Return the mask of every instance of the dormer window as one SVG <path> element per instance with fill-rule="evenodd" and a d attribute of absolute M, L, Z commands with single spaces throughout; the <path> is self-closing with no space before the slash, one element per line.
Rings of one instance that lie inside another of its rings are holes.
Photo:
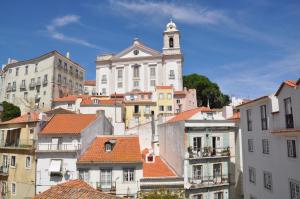
<path fill-rule="evenodd" d="M 169 47 L 172 48 L 174 47 L 174 41 L 173 37 L 170 37 L 169 40 Z"/>
<path fill-rule="evenodd" d="M 93 104 L 98 104 L 99 103 L 99 99 L 93 99 Z"/>
<path fill-rule="evenodd" d="M 154 157 L 151 155 L 150 154 L 147 158 L 147 162 L 153 162 L 154 161 Z"/>
<path fill-rule="evenodd" d="M 112 151 L 112 144 L 110 142 L 106 142 L 108 143 L 105 143 L 105 151 L 108 152 Z"/>

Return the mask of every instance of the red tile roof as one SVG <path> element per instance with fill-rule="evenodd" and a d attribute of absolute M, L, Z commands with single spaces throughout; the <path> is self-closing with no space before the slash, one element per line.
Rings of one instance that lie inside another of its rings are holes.
<path fill-rule="evenodd" d="M 35 122 L 39 121 L 39 113 L 37 112 L 32 112 L 31 111 L 30 116 L 30 118 L 28 113 L 25 114 L 10 120 L 0 123 L 0 125 L 3 124 L 16 124 L 20 123 Z"/>
<path fill-rule="evenodd" d="M 228 119 L 230 120 L 239 120 L 240 118 L 240 112 L 236 112 L 232 114 L 234 115 Z"/>
<path fill-rule="evenodd" d="M 286 85 L 292 87 L 296 87 L 299 82 L 292 80 L 287 80 L 283 82 L 282 83 L 279 88 L 275 94 L 275 96 L 278 96 L 280 92 L 284 85 Z"/>
<path fill-rule="evenodd" d="M 94 80 L 85 80 L 84 83 L 84 85 L 89 86 L 96 86 L 96 81 Z"/>
<path fill-rule="evenodd" d="M 214 111 L 207 107 L 197 107 L 199 108 L 192 109 L 178 114 L 174 117 L 171 119 L 167 121 L 169 123 L 181 121 L 187 120 L 196 114 L 196 113 L 201 112 L 214 112 Z"/>
<path fill-rule="evenodd" d="M 85 97 L 87 98 L 83 98 L 81 104 L 82 105 L 91 105 L 96 104 L 93 101 L 93 99 L 98 99 L 98 104 L 101 105 L 120 105 L 121 103 L 120 99 L 103 99 L 99 98 Z"/>
<path fill-rule="evenodd" d="M 156 86 L 156 89 L 173 89 L 173 86 Z"/>
<path fill-rule="evenodd" d="M 78 159 L 78 163 L 142 163 L 142 158 L 140 150 L 139 140 L 138 136 L 98 136 L 94 140 L 90 146 Z M 114 139 L 115 143 L 113 146 L 112 151 L 106 152 L 104 144 L 109 141 Z"/>
<path fill-rule="evenodd" d="M 71 96 L 67 96 L 60 98 L 55 98 L 51 101 L 56 102 L 75 102 L 78 97 L 79 96 L 73 95 L 69 95 Z"/>
<path fill-rule="evenodd" d="M 174 177 L 176 176 L 174 172 L 172 170 L 159 156 L 155 156 L 155 159 L 153 163 L 151 162 L 146 162 L 145 158 L 149 151 L 147 148 L 145 149 L 144 149 L 142 153 L 143 153 L 143 177 Z"/>
<path fill-rule="evenodd" d="M 97 118 L 96 114 L 57 114 L 50 120 L 39 135 L 56 134 L 78 134 L 92 122 Z"/>
<path fill-rule="evenodd" d="M 176 91 L 175 90 L 174 95 L 186 95 L 185 91 Z"/>
<path fill-rule="evenodd" d="M 95 189 L 85 182 L 80 180 L 70 180 L 70 181 L 53 186 L 49 189 L 33 197 L 33 199 L 53 199 L 51 198 L 60 199 L 70 199 L 68 198 L 77 199 L 111 199 L 120 198 L 115 196 L 103 193 Z"/>

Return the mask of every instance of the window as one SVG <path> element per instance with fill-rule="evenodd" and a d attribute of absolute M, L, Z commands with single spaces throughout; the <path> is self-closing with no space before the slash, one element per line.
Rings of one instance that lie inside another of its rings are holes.
<path fill-rule="evenodd" d="M 110 188 L 112 185 L 112 170 L 107 168 L 105 169 L 100 169 L 100 181 L 101 187 L 106 188 Z"/>
<path fill-rule="evenodd" d="M 134 180 L 134 169 L 132 168 L 125 168 L 127 169 L 123 169 L 123 181 L 126 182 L 133 182 Z"/>
<path fill-rule="evenodd" d="M 221 177 L 222 177 L 222 164 L 220 163 L 216 163 L 218 164 L 213 164 L 213 178 L 215 179 Z"/>
<path fill-rule="evenodd" d="M 254 183 L 256 182 L 256 172 L 255 168 L 251 167 L 249 167 L 249 182 Z"/>
<path fill-rule="evenodd" d="M 176 102 L 178 104 L 180 104 L 180 99 L 177 99 Z"/>
<path fill-rule="evenodd" d="M 139 67 L 140 66 L 136 65 L 134 66 L 133 67 L 133 77 L 135 78 L 139 78 Z"/>
<path fill-rule="evenodd" d="M 133 85 L 135 88 L 139 87 L 139 81 L 135 81 L 134 80 Z"/>
<path fill-rule="evenodd" d="M 31 156 L 26 156 L 25 163 L 25 168 L 29 169 L 30 167 L 31 169 Z"/>
<path fill-rule="evenodd" d="M 117 86 L 118 84 L 118 88 L 122 88 L 123 87 L 123 83 L 122 82 L 118 82 Z"/>
<path fill-rule="evenodd" d="M 170 111 L 172 111 L 172 106 L 167 106 L 167 110 Z"/>
<path fill-rule="evenodd" d="M 164 106 L 159 106 L 159 111 L 164 111 Z"/>
<path fill-rule="evenodd" d="M 72 80 L 69 80 L 69 85 L 72 90 L 73 86 Z"/>
<path fill-rule="evenodd" d="M 296 141 L 293 139 L 288 139 L 287 142 L 287 147 L 288 157 L 296 158 L 297 157 L 296 150 Z"/>
<path fill-rule="evenodd" d="M 79 179 L 85 181 L 85 182 L 89 182 L 89 170 L 87 169 L 79 169 Z"/>
<path fill-rule="evenodd" d="M 106 75 L 102 75 L 102 79 L 101 80 L 102 84 L 106 84 L 107 82 L 107 76 Z"/>
<path fill-rule="evenodd" d="M 28 65 L 26 65 L 25 68 L 25 75 L 29 74 L 28 73 Z"/>
<path fill-rule="evenodd" d="M 251 113 L 251 109 L 249 109 L 246 111 L 247 117 L 247 127 L 248 131 L 252 131 L 252 124 Z"/>
<path fill-rule="evenodd" d="M 253 152 L 254 150 L 254 148 L 253 139 L 248 139 L 248 150 L 249 152 Z"/>
<path fill-rule="evenodd" d="M 106 95 L 106 88 L 102 88 L 102 95 Z"/>
<path fill-rule="evenodd" d="M 61 74 L 58 74 L 58 81 L 60 84 L 61 80 Z"/>
<path fill-rule="evenodd" d="M 23 81 L 22 79 L 21 88 L 25 88 L 26 87 L 26 83 L 24 79 Z"/>
<path fill-rule="evenodd" d="M 175 79 L 175 74 L 174 70 L 170 70 L 169 79 Z"/>
<path fill-rule="evenodd" d="M 11 185 L 11 193 L 12 195 L 16 195 L 16 183 L 12 182 Z"/>
<path fill-rule="evenodd" d="M 14 80 L 13 85 L 12 87 L 14 91 L 15 89 L 16 91 L 16 82 Z"/>
<path fill-rule="evenodd" d="M 167 99 L 172 99 L 172 94 L 170 93 L 167 94 Z"/>
<path fill-rule="evenodd" d="M 16 167 L 16 156 L 12 155 L 11 158 L 11 163 L 10 161 L 11 165 L 10 163 L 11 167 Z"/>
<path fill-rule="evenodd" d="M 64 63 L 64 70 L 67 71 L 67 67 L 68 69 L 67 64 L 67 63 Z"/>
<path fill-rule="evenodd" d="M 193 195 L 192 198 L 195 199 L 203 199 L 203 195 L 201 194 L 195 194 L 197 195 Z"/>
<path fill-rule="evenodd" d="M 263 139 L 262 142 L 262 153 L 265 154 L 269 154 L 269 140 L 267 139 Z"/>
<path fill-rule="evenodd" d="M 292 180 L 289 182 L 290 186 L 290 199 L 299 199 L 300 197 L 300 183 L 293 180 Z"/>
<path fill-rule="evenodd" d="M 58 63 L 59 61 L 58 66 L 62 66 L 62 60 L 60 59 L 59 58 Z"/>
<path fill-rule="evenodd" d="M 134 113 L 139 113 L 139 105 L 134 105 Z"/>
<path fill-rule="evenodd" d="M 118 69 L 117 71 L 118 79 L 122 79 L 123 77 L 123 70 L 122 69 Z"/>
<path fill-rule="evenodd" d="M 164 94 L 162 93 L 159 94 L 159 99 L 164 99 Z"/>
<path fill-rule="evenodd" d="M 284 100 L 285 112 L 286 128 L 294 128 L 293 117 L 292 108 L 291 99 L 290 97 L 285 99 Z"/>
<path fill-rule="evenodd" d="M 38 63 L 36 63 L 35 66 L 35 72 L 38 72 Z"/>
<path fill-rule="evenodd" d="M 105 143 L 105 151 L 108 152 L 112 151 L 112 144 L 110 143 Z"/>
<path fill-rule="evenodd" d="M 93 104 L 98 104 L 99 103 L 99 99 L 93 99 Z"/>
<path fill-rule="evenodd" d="M 156 80 L 150 80 L 150 86 L 156 86 Z"/>
<path fill-rule="evenodd" d="M 215 192 L 214 195 L 214 199 L 223 199 L 223 192 Z"/>
<path fill-rule="evenodd" d="M 24 92 L 24 99 L 27 100 L 28 98 L 28 92 Z"/>
<path fill-rule="evenodd" d="M 150 107 L 151 106 L 147 105 L 145 107 L 145 114 L 150 114 Z"/>
<path fill-rule="evenodd" d="M 265 188 L 271 191 L 272 189 L 272 176 L 270 172 L 263 172 L 264 186 Z"/>
<path fill-rule="evenodd" d="M 196 179 L 202 179 L 202 173 L 203 169 L 202 171 L 202 165 L 193 165 L 193 178 Z"/>
<path fill-rule="evenodd" d="M 68 108 L 72 108 L 72 103 L 68 103 Z"/>
<path fill-rule="evenodd" d="M 193 150 L 196 151 L 201 151 L 202 146 L 201 137 L 194 137 L 193 140 Z"/>
<path fill-rule="evenodd" d="M 18 76 L 19 72 L 19 68 L 16 68 L 16 76 Z"/>
<path fill-rule="evenodd" d="M 173 37 L 170 37 L 169 40 L 169 48 L 173 48 L 174 46 L 174 41 Z"/>
<path fill-rule="evenodd" d="M 266 105 L 262 105 L 261 107 L 260 105 L 261 120 L 261 124 L 262 130 L 267 130 L 268 128 L 267 120 L 267 116 Z"/>
<path fill-rule="evenodd" d="M 67 83 L 67 78 L 65 77 L 64 76 L 63 81 L 64 85 L 68 84 Z"/>
<path fill-rule="evenodd" d="M 13 73 L 12 72 L 12 69 L 9 69 L 9 74 Z"/>
<path fill-rule="evenodd" d="M 156 71 L 154 67 L 153 67 L 151 68 L 150 69 L 150 77 L 155 77 L 156 75 Z"/>

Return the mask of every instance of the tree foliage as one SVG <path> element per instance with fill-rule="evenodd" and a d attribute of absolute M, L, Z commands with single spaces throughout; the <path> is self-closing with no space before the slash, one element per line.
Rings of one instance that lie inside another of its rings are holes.
<path fill-rule="evenodd" d="M 209 98 L 209 102 L 210 108 L 221 108 L 224 106 L 229 104 L 230 100 L 228 95 L 223 94 L 220 90 L 219 86 L 215 83 L 211 82 L 207 77 L 201 75 L 195 74 L 190 74 L 192 75 L 184 76 L 183 79 L 183 83 L 184 87 L 197 89 L 196 90 L 197 94 L 197 100 L 198 106 L 207 106 Z"/>
<path fill-rule="evenodd" d="M 7 121 L 12 119 L 21 115 L 21 112 L 19 107 L 5 101 L 3 101 L 2 104 L 3 108 L 3 112 L 1 116 L 1 120 L 3 121 Z"/>
<path fill-rule="evenodd" d="M 180 190 L 175 191 L 171 191 L 166 189 L 158 189 L 160 190 L 155 190 L 148 192 L 141 192 L 138 197 L 140 199 L 184 199 L 184 191 Z"/>

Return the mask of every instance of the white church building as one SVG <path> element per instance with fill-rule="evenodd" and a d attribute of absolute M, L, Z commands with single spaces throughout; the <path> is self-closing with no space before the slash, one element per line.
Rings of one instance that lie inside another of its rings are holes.
<path fill-rule="evenodd" d="M 118 54 L 108 54 L 97 56 L 96 61 L 96 92 L 102 95 L 109 95 L 115 93 L 126 93 L 134 90 L 149 91 L 154 91 L 156 85 L 173 86 L 176 91 L 183 89 L 182 75 L 183 55 L 180 46 L 180 33 L 174 22 L 170 21 L 166 26 L 166 30 L 163 33 L 163 47 L 162 52 L 157 51 L 146 46 L 137 39 L 134 39 L 133 44 Z"/>

